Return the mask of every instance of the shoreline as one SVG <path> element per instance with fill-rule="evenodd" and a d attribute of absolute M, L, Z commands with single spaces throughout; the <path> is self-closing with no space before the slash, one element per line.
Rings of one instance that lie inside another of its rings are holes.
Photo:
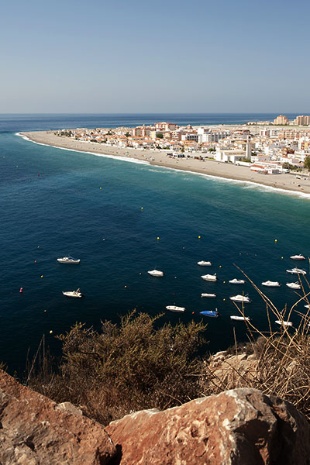
<path fill-rule="evenodd" d="M 222 163 L 211 159 L 201 160 L 193 158 L 168 158 L 165 151 L 159 150 L 149 150 L 145 149 L 141 150 L 132 148 L 123 148 L 90 142 L 85 142 L 71 139 L 65 136 L 56 136 L 53 131 L 39 131 L 35 132 L 22 132 L 17 134 L 32 142 L 53 147 L 115 158 L 121 160 L 134 161 L 160 167 L 189 172 L 195 174 L 199 174 L 221 179 L 248 183 L 253 185 L 267 187 L 275 191 L 279 191 L 296 195 L 300 197 L 310 198 L 310 176 L 301 175 L 301 179 L 296 179 L 296 174 L 283 173 L 281 174 L 263 174 L 251 171 L 249 167 L 239 166 L 229 163 Z"/>

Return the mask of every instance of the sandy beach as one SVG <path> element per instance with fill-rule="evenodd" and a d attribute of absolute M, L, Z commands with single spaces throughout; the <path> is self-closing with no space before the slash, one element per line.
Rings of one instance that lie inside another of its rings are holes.
<path fill-rule="evenodd" d="M 310 177 L 308 175 L 299 175 L 300 179 L 296 178 L 296 174 L 284 173 L 286 174 L 262 174 L 251 171 L 249 167 L 241 166 L 237 166 L 230 163 L 220 163 L 210 159 L 203 160 L 192 158 L 172 158 L 167 156 L 167 151 L 157 150 L 141 150 L 130 148 L 123 148 L 90 142 L 85 142 L 74 140 L 68 137 L 55 135 L 53 131 L 42 131 L 38 132 L 25 132 L 20 135 L 34 142 L 47 145 L 83 152 L 90 152 L 95 154 L 126 158 L 139 160 L 148 163 L 152 165 L 198 173 L 211 176 L 253 183 L 269 187 L 275 189 L 282 189 L 305 197 L 310 195 Z M 192 155 L 198 157 L 202 154 L 197 153 Z"/>

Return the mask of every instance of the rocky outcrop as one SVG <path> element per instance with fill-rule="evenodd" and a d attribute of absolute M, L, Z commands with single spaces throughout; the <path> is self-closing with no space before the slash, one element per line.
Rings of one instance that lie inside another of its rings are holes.
<path fill-rule="evenodd" d="M 180 406 L 165 411 L 149 410 L 137 412 L 111 423 L 106 428 L 84 417 L 79 409 L 68 402 L 57 404 L 20 384 L 6 373 L 0 371 L 0 465 L 158 465 L 310 465 L 310 427 L 305 418 L 290 404 L 275 397 L 269 397 L 254 389 L 245 388 L 226 391 L 218 395 L 197 399 Z"/>
<path fill-rule="evenodd" d="M 179 407 L 160 412 L 152 410 L 138 412 L 111 423 L 107 429 L 114 443 L 120 445 L 122 450 L 121 465 L 191 465 L 294 465 L 305 465 L 310 463 L 310 427 L 306 420 L 293 406 L 274 397 L 267 397 L 257 390 L 244 388 L 224 392 L 216 396 L 197 399 Z"/>
<path fill-rule="evenodd" d="M 250 385 L 253 386 L 259 375 L 258 368 L 258 363 L 259 361 L 254 354 L 247 355 L 246 353 L 241 353 L 237 355 L 230 355 L 226 350 L 215 354 L 210 357 L 208 365 L 206 367 L 209 379 L 212 379 L 212 385 L 218 388 L 217 392 L 229 389 L 233 386 L 234 388 L 239 387 L 246 387 Z"/>
<path fill-rule="evenodd" d="M 112 458 L 116 456 L 116 450 L 110 438 L 101 425 L 82 416 L 81 412 L 70 403 L 57 404 L 43 396 L 21 385 L 14 379 L 0 370 L 0 465 L 107 465 L 111 463 Z"/>

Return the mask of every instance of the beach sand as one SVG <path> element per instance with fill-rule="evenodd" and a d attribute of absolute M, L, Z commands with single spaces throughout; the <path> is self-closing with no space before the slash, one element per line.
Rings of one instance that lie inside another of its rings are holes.
<path fill-rule="evenodd" d="M 39 132 L 33 132 L 21 133 L 21 136 L 25 137 L 34 142 L 67 149 L 83 152 L 90 152 L 94 154 L 121 157 L 143 161 L 152 165 L 181 170 L 222 178 L 237 180 L 267 186 L 274 189 L 281 189 L 304 196 L 310 193 L 310 178 L 307 174 L 300 175 L 300 179 L 296 178 L 296 174 L 291 173 L 279 174 L 264 174 L 253 172 L 249 167 L 239 166 L 229 163 L 220 163 L 210 159 L 203 160 L 192 158 L 173 158 L 167 156 L 167 151 L 159 150 L 141 150 L 130 148 L 121 148 L 98 143 L 77 141 L 65 136 L 60 136 L 56 135 L 51 131 L 41 131 Z M 201 153 L 195 153 L 191 155 L 200 157 Z"/>

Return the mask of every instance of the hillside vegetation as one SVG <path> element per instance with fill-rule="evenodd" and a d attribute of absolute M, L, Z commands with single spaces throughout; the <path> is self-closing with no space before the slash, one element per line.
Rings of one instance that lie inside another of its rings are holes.
<path fill-rule="evenodd" d="M 291 402 L 310 419 L 310 362 L 309 309 L 302 315 L 297 309 L 297 303 L 310 303 L 303 286 L 302 293 L 292 308 L 279 311 L 266 296 L 258 290 L 265 305 L 269 324 L 269 331 L 264 334 L 247 321 L 248 343 L 237 344 L 219 357 L 209 354 L 206 338 L 206 325 L 192 321 L 187 324 L 179 323 L 174 327 L 170 324 L 160 325 L 161 314 L 155 317 L 134 311 L 122 318 L 119 325 L 108 321 L 102 322 L 100 332 L 77 323 L 68 333 L 58 336 L 62 343 L 62 358 L 56 365 L 51 358 L 44 354 L 32 363 L 27 382 L 29 386 L 58 402 L 69 401 L 81 407 L 85 414 L 105 424 L 130 412 L 150 408 L 166 409 L 186 402 L 194 398 L 216 394 L 228 389 L 250 387 L 258 389 L 267 394 L 273 394 Z M 272 330 L 271 320 L 275 317 L 283 323 L 293 315 L 298 316 L 300 322 L 297 328 L 281 325 L 277 331 Z M 241 315 L 244 309 L 237 307 Z"/>

